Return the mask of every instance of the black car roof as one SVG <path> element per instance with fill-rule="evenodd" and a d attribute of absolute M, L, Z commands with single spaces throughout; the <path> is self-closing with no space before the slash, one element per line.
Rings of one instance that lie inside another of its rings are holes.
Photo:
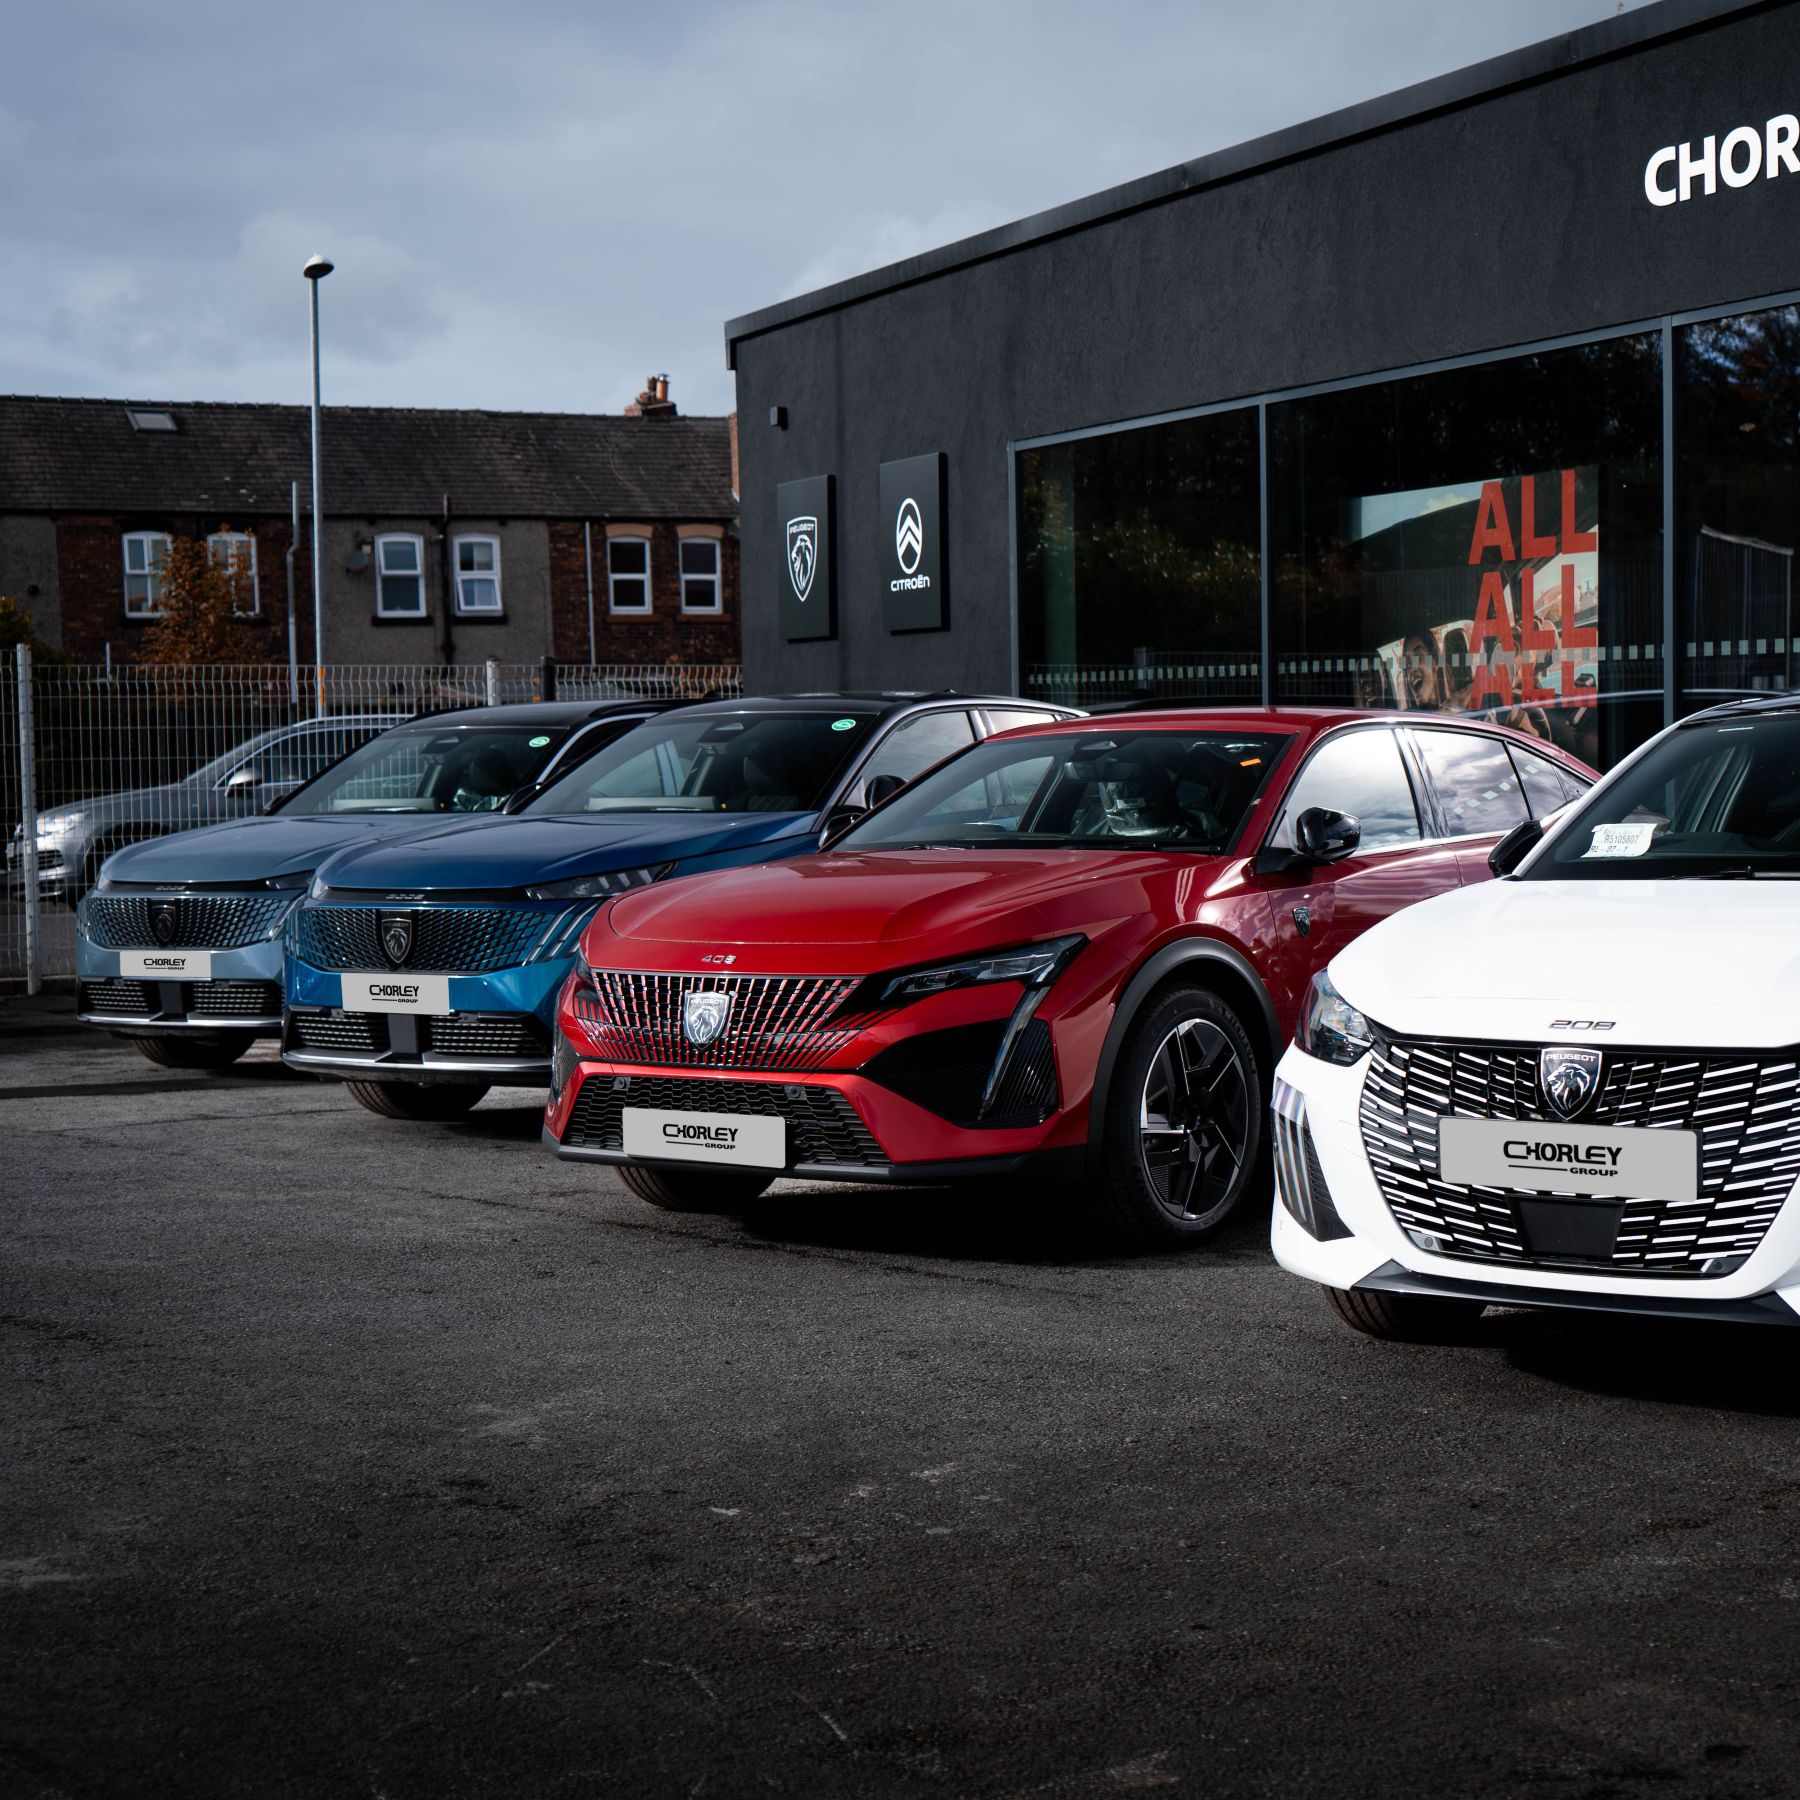
<path fill-rule="evenodd" d="M 1025 706 L 1035 711 L 1063 711 L 1059 707 L 1024 701 L 1016 696 L 965 693 L 954 690 L 850 690 L 767 694 L 702 702 L 683 710 L 704 714 L 730 714 L 767 711 L 824 713 L 848 708 L 885 714 L 922 706 L 952 704 L 1017 708 Z"/>
<path fill-rule="evenodd" d="M 675 703 L 658 697 L 603 701 L 559 701 L 470 707 L 423 714 L 399 723 L 426 726 L 487 724 L 505 726 L 570 726 L 618 714 L 653 714 L 667 710 Z"/>

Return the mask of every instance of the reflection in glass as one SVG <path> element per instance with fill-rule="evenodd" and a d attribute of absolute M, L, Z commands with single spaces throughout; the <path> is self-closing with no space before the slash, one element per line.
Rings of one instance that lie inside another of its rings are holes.
<path fill-rule="evenodd" d="M 1140 428 L 1023 452 L 1018 457 L 1020 660 L 1025 694 L 1075 705 L 1156 695 L 1256 702 L 1260 694 L 1260 588 L 1257 430 L 1254 409 Z"/>
<path fill-rule="evenodd" d="M 1790 306 L 1689 326 L 1676 333 L 1680 632 L 1682 654 L 1680 708 L 1683 713 L 1735 697 L 1790 690 L 1795 676 L 1792 605 L 1795 546 L 1800 536 L 1800 308 Z"/>

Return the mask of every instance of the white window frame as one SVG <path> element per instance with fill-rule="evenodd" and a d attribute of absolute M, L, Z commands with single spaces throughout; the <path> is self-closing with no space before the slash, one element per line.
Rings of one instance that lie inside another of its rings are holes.
<path fill-rule="evenodd" d="M 463 533 L 451 539 L 452 574 L 454 579 L 456 613 L 461 616 L 494 618 L 504 616 L 501 539 L 492 533 Z M 492 569 L 463 571 L 460 559 L 462 547 L 468 544 L 485 544 L 492 549 Z M 493 581 L 495 596 L 493 605 L 468 604 L 464 596 L 464 580 L 489 580 Z"/>
<path fill-rule="evenodd" d="M 610 613 L 644 618 L 653 612 L 652 566 L 652 545 L 648 535 L 609 535 L 607 542 L 608 604 Z M 642 571 L 616 571 L 613 566 L 614 545 L 641 545 L 644 553 L 644 567 Z M 619 585 L 622 581 L 634 585 L 642 581 L 643 604 L 620 604 Z"/>
<path fill-rule="evenodd" d="M 209 534 L 206 540 L 209 559 L 213 565 L 230 571 L 239 546 L 248 545 L 249 608 L 234 608 L 234 617 L 259 617 L 261 612 L 256 536 L 251 532 L 226 531 Z"/>
<path fill-rule="evenodd" d="M 153 619 L 162 617 L 162 584 L 172 540 L 169 533 L 158 531 L 130 531 L 122 534 L 121 547 L 123 576 L 122 592 L 125 615 L 129 619 Z M 145 599 L 142 605 L 134 605 L 130 584 L 133 579 L 146 580 Z M 144 545 L 143 567 L 132 567 L 132 548 L 134 544 Z M 160 546 L 160 555 L 151 547 Z"/>
<path fill-rule="evenodd" d="M 716 616 L 722 613 L 722 539 L 695 535 L 682 537 L 678 544 L 678 575 L 680 583 L 680 611 L 685 615 Z M 710 574 L 690 574 L 683 565 L 687 548 L 696 545 L 709 547 L 712 553 L 712 569 Z M 690 584 L 711 593 L 710 604 L 690 604 Z"/>
<path fill-rule="evenodd" d="M 376 617 L 381 619 L 419 621 L 428 618 L 429 607 L 426 589 L 424 540 L 421 534 L 401 532 L 378 533 L 372 541 L 376 582 Z M 418 581 L 419 605 L 415 610 L 390 607 L 385 603 L 384 578 L 390 575 L 397 578 L 412 577 Z M 415 569 L 388 571 L 383 566 L 384 552 L 388 545 L 402 542 L 414 545 L 417 560 Z"/>

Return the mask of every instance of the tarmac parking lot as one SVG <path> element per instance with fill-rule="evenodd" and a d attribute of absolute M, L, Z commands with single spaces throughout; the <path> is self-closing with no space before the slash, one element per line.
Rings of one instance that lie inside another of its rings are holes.
<path fill-rule="evenodd" d="M 786 1187 L 754 1222 L 658 1215 L 601 1172 L 542 1153 L 534 1098 L 501 1093 L 456 1128 L 383 1122 L 260 1051 L 225 1077 L 166 1072 L 65 1022 L 66 1001 L 0 1003 L 4 1387 L 0 1405 L 0 1790 L 18 1797 L 816 1795 L 1098 1796 L 1165 1788 L 1205 1795 L 1791 1795 L 1800 1736 L 1800 1333 L 1489 1316 L 1482 1343 L 1431 1351 L 1362 1342 L 1269 1260 L 1258 1218 L 1196 1255 L 1118 1259 L 1090 1244 L 1041 1190 L 948 1193 Z"/>

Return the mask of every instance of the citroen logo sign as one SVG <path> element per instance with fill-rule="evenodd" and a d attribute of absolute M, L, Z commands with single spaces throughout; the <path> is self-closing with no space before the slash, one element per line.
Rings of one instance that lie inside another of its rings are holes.
<path fill-rule="evenodd" d="M 909 496 L 902 501 L 897 514 L 895 541 L 897 556 L 903 573 L 910 576 L 916 572 L 922 555 L 923 545 L 923 526 L 919 508 L 915 500 Z"/>

